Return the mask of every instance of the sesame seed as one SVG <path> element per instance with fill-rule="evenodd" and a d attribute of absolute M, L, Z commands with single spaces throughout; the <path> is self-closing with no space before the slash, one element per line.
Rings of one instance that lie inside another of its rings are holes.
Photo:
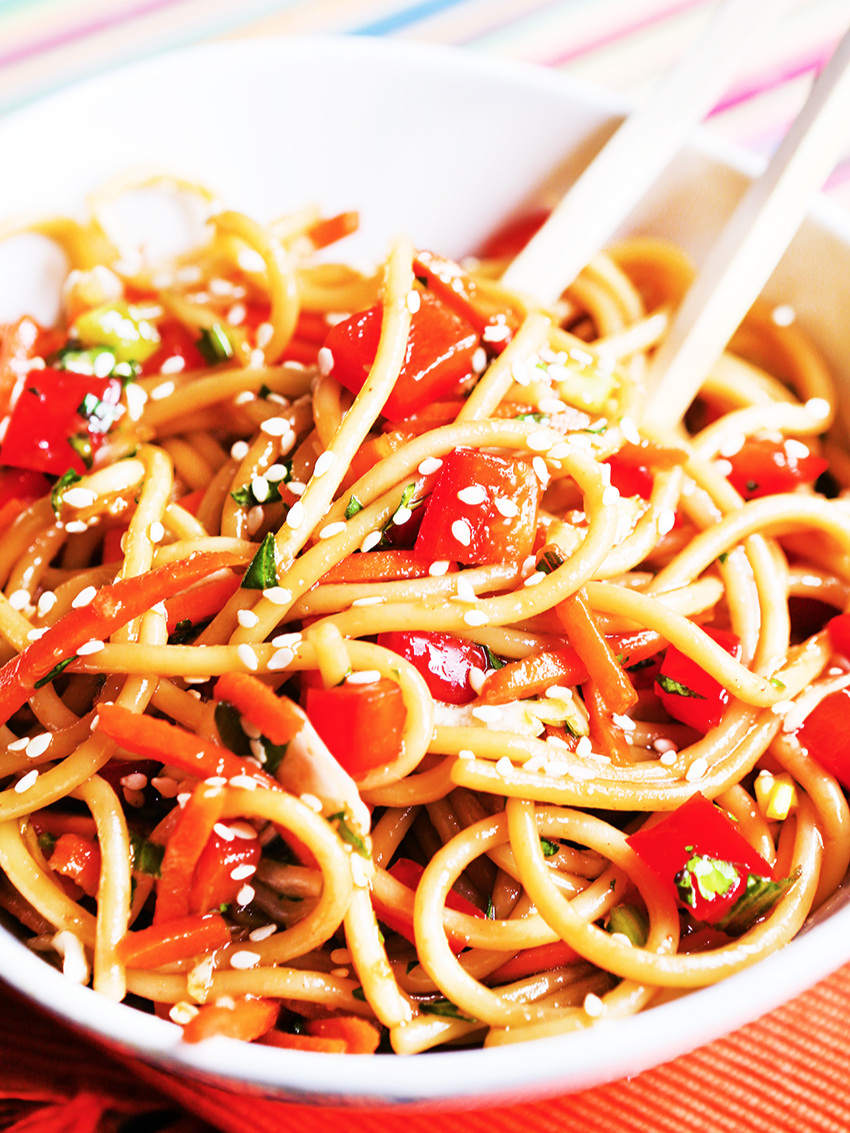
<path fill-rule="evenodd" d="M 13 790 L 17 793 L 23 793 L 35 784 L 39 774 L 38 769 L 32 769 L 20 778 L 15 785 Z"/>
<path fill-rule="evenodd" d="M 471 528 L 466 520 L 462 519 L 453 522 L 451 526 L 451 532 L 456 541 L 465 547 L 469 547 L 471 542 L 472 534 Z"/>
<path fill-rule="evenodd" d="M 529 588 L 539 584 L 546 578 L 545 572 L 536 571 L 523 581 L 523 586 Z"/>
<path fill-rule="evenodd" d="M 792 325 L 795 321 L 796 315 L 794 308 L 787 304 L 781 304 L 774 308 L 771 313 L 771 320 L 776 326 L 785 327 Z"/>
<path fill-rule="evenodd" d="M 286 648 L 297 647 L 302 643 L 303 635 L 301 632 L 292 632 L 279 635 L 272 639 L 271 644 L 276 648 Z"/>
<path fill-rule="evenodd" d="M 354 884 L 359 888 L 368 888 L 371 882 L 371 875 L 363 858 L 357 854 L 352 854 L 349 859 Z"/>
<path fill-rule="evenodd" d="M 561 460 L 569 456 L 572 450 L 571 444 L 564 441 L 559 441 L 550 448 L 546 456 L 553 460 Z M 589 438 L 575 438 L 575 440 L 580 442 Z"/>
<path fill-rule="evenodd" d="M 267 669 L 272 672 L 280 671 L 287 668 L 291 664 L 294 659 L 294 654 L 292 650 L 287 648 L 282 648 L 274 652 L 267 663 Z"/>
<path fill-rule="evenodd" d="M 576 747 L 576 753 L 582 758 L 589 757 L 592 753 L 592 745 L 588 736 L 582 736 L 578 741 Z"/>
<path fill-rule="evenodd" d="M 254 650 L 250 645 L 243 643 L 236 647 L 237 656 L 244 666 L 251 671 L 256 671 L 258 667 L 258 659 Z"/>
<path fill-rule="evenodd" d="M 800 459 L 806 459 L 810 454 L 810 450 L 808 446 L 802 442 L 794 438 L 788 438 L 785 442 L 785 449 L 788 456 Z"/>
<path fill-rule="evenodd" d="M 317 814 L 321 814 L 323 809 L 323 805 L 320 799 L 312 793 L 302 793 L 299 797 L 301 802 Z"/>
<path fill-rule="evenodd" d="M 471 368 L 474 373 L 479 374 L 483 373 L 487 366 L 487 355 L 486 350 L 482 347 L 478 347 L 473 354 L 471 361 Z"/>
<path fill-rule="evenodd" d="M 270 417 L 263 421 L 260 426 L 260 431 L 269 436 L 274 437 L 281 438 L 292 432 L 291 425 L 287 419 L 280 417 Z"/>
<path fill-rule="evenodd" d="M 586 1014 L 593 1018 L 601 1017 L 605 1010 L 605 1005 L 600 997 L 592 993 L 588 993 L 583 1002 L 583 1008 Z"/>
<path fill-rule="evenodd" d="M 541 412 L 549 414 L 556 414 L 566 410 L 567 408 L 566 404 L 558 398 L 550 397 L 544 397 L 539 400 L 537 408 Z"/>
<path fill-rule="evenodd" d="M 9 596 L 8 600 L 13 609 L 20 611 L 26 608 L 30 603 L 30 595 L 28 591 L 24 589 L 18 589 Z"/>
<path fill-rule="evenodd" d="M 663 509 L 660 514 L 657 523 L 657 527 L 659 535 L 664 535 L 670 532 L 675 525 L 675 521 L 676 517 L 674 512 L 670 509 Z"/>
<path fill-rule="evenodd" d="M 264 474 L 265 479 L 270 483 L 277 483 L 286 478 L 288 470 L 286 466 L 279 463 L 275 463 L 268 468 Z"/>
<path fill-rule="evenodd" d="M 480 505 L 487 501 L 487 492 L 485 488 L 479 485 L 473 485 L 464 488 L 457 492 L 457 498 L 463 503 L 470 505 Z"/>
<path fill-rule="evenodd" d="M 244 390 L 237 394 L 234 399 L 234 404 L 238 406 L 244 404 L 248 404 L 256 400 L 257 398 L 256 394 L 252 391 L 248 390 Z"/>
<path fill-rule="evenodd" d="M 516 359 L 511 365 L 510 370 L 513 380 L 518 384 L 522 386 L 528 386 L 532 380 L 532 376 L 527 362 L 521 359 Z"/>
<path fill-rule="evenodd" d="M 556 685 L 549 686 L 545 691 L 545 697 L 555 699 L 563 699 L 567 700 L 572 699 L 573 694 L 571 689 L 564 686 Z"/>
<path fill-rule="evenodd" d="M 372 531 L 367 534 L 361 543 L 360 550 L 365 553 L 372 550 L 374 548 L 381 542 L 382 536 L 382 531 Z"/>
<path fill-rule="evenodd" d="M 629 416 L 624 416 L 620 422 L 620 428 L 626 440 L 635 445 L 640 444 L 641 438 L 635 422 Z"/>
<path fill-rule="evenodd" d="M 160 521 L 155 521 L 150 525 L 149 532 L 149 537 L 151 542 L 155 544 L 161 542 L 165 535 L 165 529 L 163 525 Z"/>
<path fill-rule="evenodd" d="M 363 607 L 380 605 L 385 602 L 385 598 L 382 596 L 367 596 L 356 599 L 351 603 L 352 607 Z"/>
<path fill-rule="evenodd" d="M 602 496 L 602 504 L 605 506 L 610 506 L 617 503 L 620 498 L 620 492 L 615 486 L 610 485 L 604 489 Z"/>
<path fill-rule="evenodd" d="M 416 313 L 420 310 L 421 301 L 419 293 L 414 290 L 409 290 L 406 296 L 406 304 L 408 311 L 412 314 Z"/>
<path fill-rule="evenodd" d="M 331 470 L 336 462 L 336 455 L 331 451 L 323 451 L 316 461 L 314 469 L 314 475 L 319 478 Z"/>
<path fill-rule="evenodd" d="M 457 599 L 461 601 L 475 603 L 478 599 L 473 587 L 469 580 L 463 574 L 459 574 L 457 580 Z"/>
<path fill-rule="evenodd" d="M 124 799 L 128 805 L 134 808 L 139 809 L 145 805 L 145 796 L 142 791 L 134 790 L 127 788 L 123 788 L 122 792 Z"/>
<path fill-rule="evenodd" d="M 48 627 L 42 627 L 40 628 L 36 628 L 29 630 L 26 636 L 28 641 L 34 641 L 40 639 L 47 631 Z"/>
<path fill-rule="evenodd" d="M 744 445 L 746 438 L 743 433 L 735 433 L 723 439 L 718 449 L 718 455 L 726 458 L 730 458 L 738 453 Z"/>
<path fill-rule="evenodd" d="M 186 1025 L 199 1014 L 199 1008 L 196 1006 L 187 1002 L 180 1002 L 169 1008 L 169 1018 L 175 1023 L 179 1025 Z"/>
<path fill-rule="evenodd" d="M 231 879 L 237 881 L 244 880 L 252 876 L 256 871 L 256 866 L 250 863 L 246 863 L 237 866 L 231 870 L 230 875 Z"/>
<path fill-rule="evenodd" d="M 541 430 L 531 432 L 526 438 L 526 445 L 530 450 L 540 452 L 547 452 L 554 440 L 550 432 Z"/>
<path fill-rule="evenodd" d="M 258 531 L 264 522 L 265 514 L 263 507 L 257 504 L 248 511 L 246 519 L 248 533 L 252 536 Z"/>
<path fill-rule="evenodd" d="M 320 534 L 320 539 L 325 539 L 332 538 L 337 535 L 342 533 L 346 528 L 346 522 L 339 521 L 330 524 L 321 529 Z"/>
<path fill-rule="evenodd" d="M 37 758 L 44 754 L 50 746 L 51 738 L 48 733 L 43 733 L 32 738 L 26 745 L 26 751 L 27 757 L 32 759 Z"/>
<path fill-rule="evenodd" d="M 72 607 L 76 608 L 80 608 L 90 604 L 97 594 L 97 588 L 93 586 L 87 586 L 80 591 L 74 598 L 71 603 Z"/>
<path fill-rule="evenodd" d="M 95 493 L 89 489 L 77 487 L 67 489 L 62 495 L 62 500 L 69 506 L 76 508 L 81 508 L 88 507 L 95 503 L 97 497 Z"/>
<path fill-rule="evenodd" d="M 483 670 L 473 667 L 468 671 L 468 682 L 473 691 L 477 694 L 480 693 L 486 679 L 486 674 Z"/>
<path fill-rule="evenodd" d="M 448 571 L 450 564 L 448 561 L 442 560 L 436 560 L 430 564 L 428 571 L 429 577 L 443 577 Z"/>
<path fill-rule="evenodd" d="M 22 737 L 11 742 L 7 746 L 9 751 L 22 751 L 27 747 L 30 741 L 28 737 Z"/>
<path fill-rule="evenodd" d="M 249 932 L 248 937 L 252 942 L 259 942 L 272 936 L 278 931 L 278 925 L 271 923 L 259 927 Z"/>
<path fill-rule="evenodd" d="M 574 347 L 569 352 L 569 357 L 574 361 L 586 366 L 594 364 L 594 356 L 590 353 L 579 348 Z"/>
<path fill-rule="evenodd" d="M 128 409 L 128 413 L 131 420 L 138 421 L 141 417 L 143 413 L 145 405 L 148 399 L 147 395 L 143 389 L 134 383 L 129 383 L 125 389 L 124 393 L 127 401 Z"/>
<path fill-rule="evenodd" d="M 475 753 L 470 749 L 460 749 L 457 754 L 458 758 L 466 760 L 473 759 L 475 758 Z"/>
<path fill-rule="evenodd" d="M 246 950 L 240 950 L 231 954 L 229 958 L 231 968 L 238 969 L 249 969 L 258 965 L 261 958 L 259 954 Z"/>
<path fill-rule="evenodd" d="M 65 524 L 65 529 L 68 533 L 73 534 L 83 533 L 88 530 L 88 526 L 84 521 L 78 520 L 73 520 Z"/>
<path fill-rule="evenodd" d="M 532 466 L 536 476 L 543 487 L 548 485 L 550 477 L 549 471 L 543 458 L 539 456 L 535 456 L 532 461 Z"/>
<path fill-rule="evenodd" d="M 256 333 L 256 344 L 258 348 L 263 349 L 267 346 L 273 337 L 274 329 L 272 324 L 268 322 L 264 322 L 258 325 Z"/>
<path fill-rule="evenodd" d="M 255 889 L 249 884 L 245 884 L 238 890 L 236 897 L 236 902 L 238 906 L 243 907 L 249 905 L 254 900 L 255 894 Z"/>
<path fill-rule="evenodd" d="M 518 506 L 514 501 L 504 497 L 495 497 L 494 504 L 497 510 L 504 518 L 512 518 L 517 516 L 519 512 Z"/>
<path fill-rule="evenodd" d="M 170 396 L 175 391 L 176 387 L 174 381 L 167 381 L 160 384 L 151 391 L 150 396 L 152 400 L 162 400 Z"/>
<path fill-rule="evenodd" d="M 262 476 L 256 476 L 251 482 L 251 491 L 256 500 L 260 503 L 265 502 L 269 496 L 270 488 L 268 480 Z"/>
<path fill-rule="evenodd" d="M 40 595 L 36 609 L 38 616 L 42 617 L 48 613 L 55 605 L 57 601 L 56 593 L 49 591 L 45 591 Z"/>
<path fill-rule="evenodd" d="M 504 777 L 513 773 L 514 767 L 511 760 L 506 756 L 499 759 L 495 764 L 495 769 L 498 775 Z"/>
<path fill-rule="evenodd" d="M 634 731 L 636 727 L 635 721 L 628 716 L 615 713 L 612 713 L 612 721 L 624 731 Z"/>
<path fill-rule="evenodd" d="M 322 376 L 329 376 L 334 367 L 334 358 L 331 350 L 327 347 L 323 347 L 318 351 L 317 362 L 319 371 Z"/>
<path fill-rule="evenodd" d="M 120 779 L 120 785 L 134 791 L 143 791 L 148 784 L 148 776 L 140 772 L 134 772 L 125 776 Z"/>
<path fill-rule="evenodd" d="M 426 476 L 430 475 L 436 472 L 442 467 L 443 463 L 441 459 L 434 457 L 427 457 L 418 465 L 418 471 L 421 475 Z"/>
<path fill-rule="evenodd" d="M 230 787 L 239 788 L 252 791 L 257 789 L 258 785 L 258 781 L 246 774 L 242 774 L 231 777 L 229 781 Z"/>
<path fill-rule="evenodd" d="M 236 836 L 233 830 L 224 823 L 218 821 L 213 828 L 214 832 L 225 841 L 228 842 L 235 840 Z"/>
<path fill-rule="evenodd" d="M 500 720 L 502 716 L 501 709 L 493 705 L 482 705 L 472 709 L 472 716 L 484 722 L 494 722 Z"/>
<path fill-rule="evenodd" d="M 161 373 L 166 374 L 177 373 L 183 371 L 185 367 L 185 359 L 179 355 L 174 355 L 163 362 L 161 366 Z"/>
<path fill-rule="evenodd" d="M 291 602 L 293 596 L 291 590 L 278 586 L 267 588 L 263 590 L 263 597 L 270 601 L 272 604 L 282 606 Z"/>
<path fill-rule="evenodd" d="M 685 777 L 688 782 L 694 782 L 704 777 L 708 770 L 708 761 L 704 758 L 700 757 L 693 762 L 687 771 Z"/>
<path fill-rule="evenodd" d="M 261 728 L 251 721 L 243 718 L 242 725 L 243 730 L 247 736 L 253 739 L 259 739 L 262 734 Z M 261 746 L 258 750 L 262 752 Z"/>
<path fill-rule="evenodd" d="M 484 611 L 474 609 L 466 612 L 463 617 L 464 622 L 471 626 L 481 626 L 489 623 L 489 617 Z"/>
<path fill-rule="evenodd" d="M 266 267 L 265 261 L 260 253 L 254 249 L 249 247 L 241 248 L 237 255 L 237 263 L 240 269 L 247 273 L 261 273 L 265 271 Z"/>
<path fill-rule="evenodd" d="M 286 518 L 286 523 L 289 528 L 296 531 L 302 524 L 305 518 L 305 510 L 303 505 L 299 499 L 290 509 Z"/>
<path fill-rule="evenodd" d="M 399 506 L 393 515 L 392 520 L 393 524 L 397 526 L 403 525 L 411 519 L 412 515 L 412 509 L 406 506 Z"/>
<path fill-rule="evenodd" d="M 351 684 L 368 684 L 378 682 L 381 678 L 381 673 L 377 670 L 363 670 L 350 673 L 346 678 L 346 683 Z"/>
<path fill-rule="evenodd" d="M 824 419 L 829 416 L 830 410 L 829 402 L 825 399 L 816 397 L 806 401 L 805 408 L 809 414 L 817 419 Z"/>
<path fill-rule="evenodd" d="M 226 317 L 229 324 L 233 326 L 240 326 L 244 321 L 247 314 L 247 309 L 243 303 L 235 303 L 229 310 Z"/>
<path fill-rule="evenodd" d="M 92 655 L 101 651 L 105 648 L 105 643 L 97 639 L 92 639 L 78 646 L 76 651 L 76 655 L 82 657 Z"/>
<path fill-rule="evenodd" d="M 235 442 L 231 447 L 230 454 L 233 459 L 242 461 L 249 451 L 249 446 L 246 441 L 241 440 Z"/>
<path fill-rule="evenodd" d="M 237 620 L 240 625 L 246 628 L 254 628 L 259 622 L 259 617 L 253 610 L 247 609 L 242 609 L 237 612 Z"/>

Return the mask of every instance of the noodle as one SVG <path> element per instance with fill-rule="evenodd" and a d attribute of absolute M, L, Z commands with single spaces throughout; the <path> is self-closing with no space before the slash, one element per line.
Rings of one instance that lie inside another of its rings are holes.
<path fill-rule="evenodd" d="M 386 1050 L 409 1055 L 442 1046 L 498 1045 L 578 1030 L 635 1013 L 741 970 L 786 944 L 841 883 L 850 865 L 850 755 L 838 734 L 850 683 L 850 517 L 832 379 L 814 344 L 757 304 L 676 430 L 660 436 L 641 429 L 642 377 L 693 272 L 680 250 L 640 238 L 598 255 L 551 312 L 495 283 L 506 247 L 464 269 L 397 240 L 376 276 L 316 259 L 316 250 L 351 231 L 351 214 L 324 220 L 310 207 L 265 226 L 235 211 L 210 214 L 207 243 L 168 262 L 129 268 L 100 214 L 122 183 L 93 197 L 90 222 L 46 220 L 33 229 L 62 245 L 72 263 L 60 326 L 44 329 L 26 318 L 0 330 L 0 709 L 0 865 L 7 881 L 0 900 L 31 947 L 102 995 L 133 999 L 180 1025 L 191 1042 L 216 1033 L 298 1049 Z"/>

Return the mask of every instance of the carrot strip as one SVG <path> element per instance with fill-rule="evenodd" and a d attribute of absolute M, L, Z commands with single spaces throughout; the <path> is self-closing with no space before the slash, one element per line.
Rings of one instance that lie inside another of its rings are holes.
<path fill-rule="evenodd" d="M 315 365 L 318 357 L 319 346 L 309 341 L 294 337 L 287 344 L 282 355 L 282 361 L 298 362 L 304 365 Z"/>
<path fill-rule="evenodd" d="M 309 1020 L 306 1029 L 309 1035 L 324 1039 L 342 1039 L 345 1043 L 345 1053 L 354 1054 L 374 1054 L 380 1042 L 380 1030 L 374 1024 L 357 1016 L 349 1015 L 338 1015 L 325 1018 Z"/>
<path fill-rule="evenodd" d="M 320 249 L 338 241 L 357 230 L 359 226 L 359 213 L 355 211 L 346 211 L 329 218 L 318 221 L 307 230 L 307 235 L 313 245 L 314 249 Z"/>
<path fill-rule="evenodd" d="M 231 937 L 230 931 L 224 919 L 217 913 L 209 913 L 202 916 L 187 916 L 170 919 L 135 932 L 127 934 L 118 945 L 117 952 L 119 960 L 128 967 L 143 969 L 155 968 L 217 949 L 230 943 Z"/>
<path fill-rule="evenodd" d="M 342 1054 L 347 1052 L 347 1043 L 342 1039 L 322 1038 L 306 1034 L 292 1034 L 272 1029 L 258 1040 L 261 1045 L 267 1045 L 285 1049 L 304 1050 L 322 1053 Z"/>
<path fill-rule="evenodd" d="M 48 862 L 51 869 L 71 879 L 90 897 L 97 896 L 101 867 L 101 854 L 97 843 L 91 838 L 72 833 L 62 833 L 56 842 Z"/>
<path fill-rule="evenodd" d="M 156 569 L 140 576 L 120 580 L 100 590 L 89 604 L 69 611 L 40 637 L 0 668 L 0 720 L 5 722 L 30 698 L 40 680 L 45 678 L 61 663 L 73 659 L 79 647 L 90 640 L 105 640 L 118 628 L 143 613 L 161 600 L 166 600 L 217 570 L 245 560 L 242 555 L 223 553 L 200 553 Z"/>
<path fill-rule="evenodd" d="M 44 832 L 57 836 L 69 833 L 92 839 L 96 837 L 97 830 L 95 820 L 87 815 L 72 815 L 46 809 L 34 812 L 31 816 L 31 825 L 38 835 Z"/>
<path fill-rule="evenodd" d="M 203 621 L 219 612 L 227 601 L 240 586 L 240 578 L 232 572 L 227 573 L 193 587 L 171 598 L 165 603 L 167 615 L 167 631 L 171 634 L 180 622 L 188 621 L 194 624 Z"/>
<path fill-rule="evenodd" d="M 183 728 L 163 720 L 135 713 L 118 705 L 106 703 L 99 705 L 96 728 L 128 751 L 178 767 L 199 778 L 249 776 L 270 789 L 280 789 L 277 781 L 251 763 L 221 746 L 193 734 Z"/>
<path fill-rule="evenodd" d="M 194 1043 L 219 1035 L 246 1041 L 254 1041 L 273 1029 L 281 1007 L 278 1002 L 261 998 L 241 997 L 235 1000 L 232 1006 L 214 1004 L 201 1007 L 196 1015 L 184 1026 L 183 1037 L 185 1041 Z"/>
<path fill-rule="evenodd" d="M 583 594 L 580 590 L 555 607 L 557 615 L 563 626 L 571 643 L 586 668 L 589 675 L 607 707 L 609 713 L 625 714 L 637 701 L 637 694 L 630 680 L 617 660 L 611 647 L 601 632 Z"/>
<path fill-rule="evenodd" d="M 588 670 L 573 647 L 533 654 L 514 662 L 510 662 L 488 676 L 479 695 L 482 702 L 488 704 L 505 704 L 517 699 L 539 695 L 554 683 L 572 687 L 588 680 Z M 659 652 L 665 645 L 664 639 L 653 631 L 644 630 L 628 634 L 613 635 L 606 640 L 621 658 L 624 665 L 632 665 Z"/>
<path fill-rule="evenodd" d="M 582 685 L 585 703 L 588 713 L 590 732 L 595 748 L 602 754 L 608 756 L 615 765 L 620 766 L 632 765 L 634 760 L 624 731 L 613 722 L 604 699 L 592 680 Z"/>
<path fill-rule="evenodd" d="M 417 558 L 412 550 L 387 550 L 353 554 L 338 563 L 323 575 L 320 580 L 322 584 L 337 583 L 378 582 L 420 578 L 427 577 L 430 564 L 421 558 Z M 449 569 L 457 571 L 457 564 L 451 563 Z"/>
<path fill-rule="evenodd" d="M 548 971 L 572 962 L 579 958 L 574 949 L 565 942 L 560 940 L 551 943 L 523 949 L 488 976 L 487 980 L 499 984 L 504 984 L 516 981 L 542 971 Z"/>
<path fill-rule="evenodd" d="M 304 725 L 304 715 L 287 697 L 280 697 L 262 681 L 248 673 L 229 672 L 220 677 L 215 686 L 213 695 L 216 700 L 229 702 L 243 716 L 258 728 L 263 735 L 276 745 L 285 744 L 294 738 Z"/>
<path fill-rule="evenodd" d="M 223 811 L 225 794 L 219 787 L 212 787 L 202 782 L 197 786 L 183 809 L 171 834 L 166 842 L 157 889 L 157 898 L 153 919 L 154 925 L 189 915 L 189 896 L 193 874 L 198 861 Z"/>

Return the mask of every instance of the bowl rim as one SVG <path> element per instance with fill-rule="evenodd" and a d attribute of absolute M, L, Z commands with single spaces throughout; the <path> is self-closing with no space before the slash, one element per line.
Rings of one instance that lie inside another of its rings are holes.
<path fill-rule="evenodd" d="M 595 1026 L 577 1036 L 568 1034 L 524 1044 L 521 1050 L 533 1050 L 533 1057 L 520 1058 L 515 1047 L 435 1052 L 413 1060 L 381 1054 L 369 1060 L 253 1046 L 218 1038 L 194 1047 L 182 1042 L 176 1025 L 113 1002 L 66 979 L 6 931 L 0 928 L 0 968 L 11 985 L 43 1008 L 123 1057 L 137 1057 L 163 1070 L 281 1100 L 330 1105 L 400 1105 L 421 1108 L 457 1103 L 484 1105 L 577 1091 L 647 1069 L 728 1033 L 794 997 L 850 959 L 850 904 L 832 913 L 828 923 L 811 926 L 778 953 L 712 987 L 701 989 L 638 1015 Z M 176 49 L 86 79 L 11 112 L 0 123 L 0 138 L 38 123 L 62 102 L 117 95 L 139 80 L 155 82 L 159 73 L 187 67 L 256 66 L 290 53 L 314 52 L 326 58 L 357 54 L 366 62 L 399 56 L 413 63 L 463 69 L 465 73 L 536 88 L 559 100 L 589 104 L 608 118 L 618 119 L 628 109 L 619 99 L 556 70 L 440 45 L 369 37 L 312 35 L 233 40 Z M 699 153 L 751 178 L 764 163 L 706 130 L 695 133 L 693 145 Z M 818 199 L 810 211 L 811 222 L 850 247 L 850 215 L 831 201 Z"/>

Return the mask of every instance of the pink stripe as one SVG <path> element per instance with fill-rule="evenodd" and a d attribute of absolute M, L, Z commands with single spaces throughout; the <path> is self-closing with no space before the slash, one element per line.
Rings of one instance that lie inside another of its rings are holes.
<path fill-rule="evenodd" d="M 691 8 L 704 6 L 705 0 L 684 0 L 669 8 L 653 15 L 619 27 L 606 34 L 552 58 L 541 61 L 550 66 L 560 66 L 591 52 L 599 50 L 622 39 L 643 31 Z"/>
<path fill-rule="evenodd" d="M 765 73 L 744 86 L 733 89 L 714 109 L 711 114 L 719 114 L 813 71 L 820 71 L 830 57 L 837 42 L 826 45 L 814 55 Z"/>
<path fill-rule="evenodd" d="M 838 165 L 828 179 L 824 187 L 825 191 L 828 192 L 850 182 L 850 156 Z"/>
<path fill-rule="evenodd" d="M 132 20 L 181 2 L 181 0 L 147 0 L 133 7 L 125 8 L 110 14 L 29 42 L 4 54 L 0 54 L 0 67 L 17 64 L 35 55 L 62 47 L 91 35 L 103 32 Z"/>

